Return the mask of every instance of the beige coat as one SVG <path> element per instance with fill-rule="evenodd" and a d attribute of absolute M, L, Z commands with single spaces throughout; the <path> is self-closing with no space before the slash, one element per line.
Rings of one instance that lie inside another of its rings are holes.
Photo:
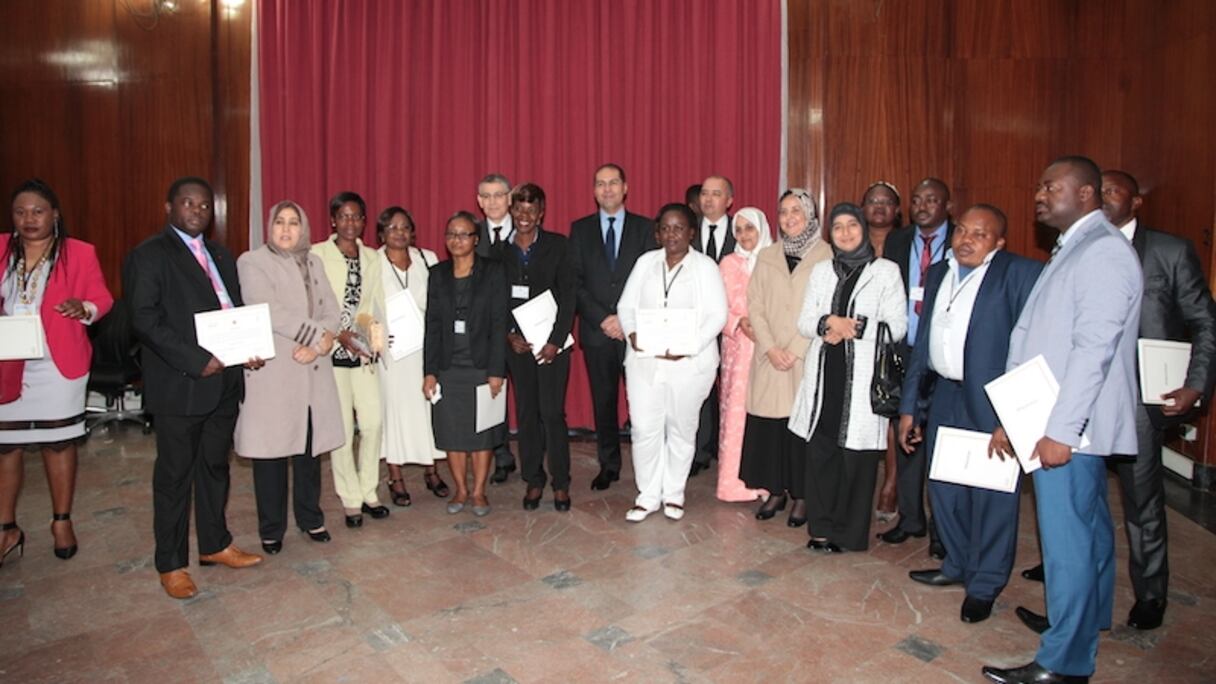
<path fill-rule="evenodd" d="M 330 357 L 322 354 L 312 363 L 301 365 L 291 357 L 297 346 L 316 344 L 324 330 L 336 331 L 340 322 L 337 302 L 325 279 L 321 261 L 317 256 L 309 254 L 314 302 L 313 315 L 309 318 L 305 286 L 295 260 L 278 256 L 264 246 L 242 255 L 236 263 L 245 304 L 267 303 L 270 307 L 276 355 L 257 371 L 245 370 L 245 393 L 235 432 L 235 452 L 246 458 L 276 458 L 304 453 L 310 408 L 313 428 L 312 454 L 316 456 L 344 445 L 343 423 Z"/>
<path fill-rule="evenodd" d="M 361 279 L 361 296 L 359 305 L 353 318 L 357 320 L 360 314 L 366 314 L 374 319 L 376 314 L 375 308 L 377 303 L 383 301 L 381 264 L 384 258 L 376 251 L 366 246 L 359 239 L 358 244 Z M 340 312 L 346 287 L 347 269 L 345 257 L 335 243 L 335 236 L 331 235 L 328 239 L 313 245 L 310 251 L 321 259 L 325 274 L 324 282 L 328 282 Z"/>
<path fill-rule="evenodd" d="M 756 340 L 751 363 L 746 409 L 748 414 L 766 418 L 788 418 L 803 374 L 803 363 L 810 344 L 809 339 L 799 334 L 797 324 L 810 274 L 816 264 L 831 258 L 831 249 L 826 241 L 820 241 L 790 273 L 780 241 L 760 250 L 748 287 L 748 317 L 754 329 Z M 783 348 L 798 357 L 794 367 L 786 372 L 772 367 L 766 352 L 773 347 Z"/>

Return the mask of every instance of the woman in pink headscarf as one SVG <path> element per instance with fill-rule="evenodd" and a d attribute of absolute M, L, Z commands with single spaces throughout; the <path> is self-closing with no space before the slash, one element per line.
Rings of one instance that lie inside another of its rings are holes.
<path fill-rule="evenodd" d="M 720 408 L 719 470 L 716 495 L 719 500 L 730 502 L 751 502 L 765 494 L 764 490 L 748 489 L 739 477 L 739 470 L 746 413 L 745 406 L 750 366 L 754 349 L 754 335 L 747 311 L 747 297 L 748 285 L 759 251 L 773 242 L 768 222 L 763 212 L 753 206 L 738 210 L 733 219 L 733 229 L 736 241 L 734 253 L 722 258 L 720 269 L 727 293 L 728 316 L 722 339 L 722 360 L 719 390 Z"/>

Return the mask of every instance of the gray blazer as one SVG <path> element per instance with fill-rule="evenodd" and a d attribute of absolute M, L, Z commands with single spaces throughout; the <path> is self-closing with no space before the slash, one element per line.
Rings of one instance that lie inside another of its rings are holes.
<path fill-rule="evenodd" d="M 1091 442 L 1085 453 L 1101 455 L 1137 453 L 1135 410 L 1139 404 L 1136 365 L 1136 350 L 1143 285 L 1140 263 L 1130 243 L 1104 217 L 1097 209 L 1080 220 L 1059 252 L 1049 261 L 1030 294 L 1011 335 L 1007 368 L 1011 369 L 1041 353 L 1060 385 L 1060 394 L 1048 423 L 1045 436 L 1078 449 L 1084 432 Z"/>

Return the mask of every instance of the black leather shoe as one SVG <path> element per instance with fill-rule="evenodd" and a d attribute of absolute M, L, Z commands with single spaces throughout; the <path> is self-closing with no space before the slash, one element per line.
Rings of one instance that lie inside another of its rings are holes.
<path fill-rule="evenodd" d="M 903 543 L 912 537 L 921 538 L 926 537 L 926 532 L 923 530 L 917 533 L 910 533 L 897 526 L 887 531 L 879 534 L 878 533 L 877 538 L 886 543 L 895 545 Z"/>
<path fill-rule="evenodd" d="M 572 503 L 567 490 L 555 490 L 554 495 L 554 510 L 561 512 L 568 512 L 571 508 Z"/>
<path fill-rule="evenodd" d="M 773 518 L 777 512 L 782 511 L 786 507 L 787 499 L 786 495 L 780 495 L 776 496 L 770 496 L 769 500 L 763 503 L 757 511 L 754 517 L 758 520 L 767 520 Z"/>
<path fill-rule="evenodd" d="M 1161 626 L 1167 602 L 1166 599 L 1152 599 L 1148 600 L 1137 600 L 1130 612 L 1127 622 L 1128 626 L 1140 630 L 1151 630 Z"/>
<path fill-rule="evenodd" d="M 947 553 L 943 543 L 939 540 L 931 540 L 929 547 L 929 554 L 932 559 L 943 561 L 946 557 Z"/>
<path fill-rule="evenodd" d="M 975 598 L 967 595 L 961 607 L 960 619 L 965 623 L 976 623 L 981 622 L 990 617 L 994 602 Z"/>
<path fill-rule="evenodd" d="M 363 517 L 360 513 L 359 515 L 345 515 L 345 523 L 348 528 L 360 528 L 363 524 Z"/>
<path fill-rule="evenodd" d="M 843 553 L 843 549 L 832 542 L 825 540 L 820 540 L 812 539 L 807 543 L 807 548 L 813 550 L 831 554 L 836 554 Z"/>
<path fill-rule="evenodd" d="M 943 587 L 961 584 L 961 580 L 947 576 L 939 569 L 914 570 L 908 573 L 910 578 L 914 581 L 931 586 Z"/>
<path fill-rule="evenodd" d="M 524 510 L 537 510 L 543 495 L 543 489 L 529 487 L 526 492 L 522 503 Z"/>
<path fill-rule="evenodd" d="M 328 543 L 332 538 L 329 532 L 325 529 L 321 529 L 318 531 L 306 531 L 306 533 L 312 541 L 320 543 Z"/>
<path fill-rule="evenodd" d="M 1042 563 L 1022 571 L 1021 576 L 1025 579 L 1037 582 L 1044 582 L 1044 570 L 1043 565 Z"/>
<path fill-rule="evenodd" d="M 272 555 L 278 554 L 282 549 L 282 540 L 274 541 L 262 540 L 261 545 L 263 549 L 267 554 Z"/>
<path fill-rule="evenodd" d="M 610 486 L 612 482 L 619 480 L 619 472 L 601 469 L 591 483 L 591 489 L 599 491 L 607 490 Z"/>
<path fill-rule="evenodd" d="M 1050 628 L 1050 624 L 1048 618 L 1021 606 L 1015 608 L 1015 614 L 1024 625 L 1032 631 L 1038 634 L 1042 634 Z"/>
<path fill-rule="evenodd" d="M 689 477 L 695 477 L 703 471 L 708 470 L 710 464 L 699 462 L 694 460 L 691 466 L 690 470 Z"/>
<path fill-rule="evenodd" d="M 503 484 L 508 478 L 509 474 L 516 470 L 516 466 L 513 462 L 506 465 L 496 467 L 494 472 L 490 479 L 491 484 Z"/>
<path fill-rule="evenodd" d="M 383 505 L 371 506 L 365 503 L 361 507 L 362 512 L 368 514 L 375 519 L 382 519 L 388 517 L 390 514 L 390 510 Z"/>
<path fill-rule="evenodd" d="M 1089 676 L 1077 676 L 1057 674 L 1048 670 L 1036 662 L 1032 662 L 1024 666 L 1016 668 L 999 668 L 988 666 L 982 668 L 983 675 L 991 681 L 1000 684 L 1088 684 Z"/>

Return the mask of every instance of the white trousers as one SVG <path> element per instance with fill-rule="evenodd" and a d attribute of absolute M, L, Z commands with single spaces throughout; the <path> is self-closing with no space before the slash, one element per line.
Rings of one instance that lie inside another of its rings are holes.
<path fill-rule="evenodd" d="M 626 360 L 626 386 L 631 424 L 632 460 L 636 483 L 639 493 L 634 504 L 650 511 L 656 511 L 664 502 L 684 506 L 686 484 L 695 451 L 695 442 L 701 406 L 708 395 L 716 376 L 717 367 L 698 370 L 693 359 L 674 361 L 634 358 L 631 353 Z"/>
<path fill-rule="evenodd" d="M 338 367 L 333 368 L 342 413 L 345 441 L 343 446 L 331 452 L 330 457 L 336 491 L 345 509 L 358 509 L 365 503 L 374 506 L 378 505 L 379 464 L 382 441 L 382 415 L 380 389 L 374 366 L 366 365 L 358 368 Z M 357 465 L 352 447 L 356 415 L 360 434 Z"/>

